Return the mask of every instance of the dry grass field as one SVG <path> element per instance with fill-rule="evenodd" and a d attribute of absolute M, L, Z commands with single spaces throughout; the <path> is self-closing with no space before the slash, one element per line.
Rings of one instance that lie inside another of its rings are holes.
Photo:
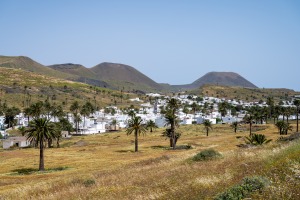
<path fill-rule="evenodd" d="M 177 146 L 191 145 L 192 149 L 182 149 L 172 150 L 168 149 L 169 141 L 160 135 L 164 129 L 158 129 L 154 132 L 139 137 L 139 153 L 134 153 L 133 135 L 127 136 L 124 131 L 87 136 L 78 136 L 63 140 L 60 148 L 45 149 L 45 168 L 50 169 L 43 173 L 35 172 L 28 174 L 18 174 L 16 170 L 31 168 L 38 169 L 39 150 L 34 148 L 4 150 L 0 149 L 0 199 L 144 199 L 212 199 L 218 194 L 241 181 L 244 177 L 260 175 L 268 178 L 270 185 L 262 191 L 251 194 L 253 199 L 297 199 L 300 194 L 300 142 L 281 143 L 275 142 L 279 137 L 277 129 L 272 125 L 265 125 L 257 126 L 258 133 L 264 133 L 272 142 L 264 146 L 252 148 L 241 148 L 236 146 L 245 142 L 238 136 L 246 136 L 250 133 L 246 130 L 234 133 L 228 125 L 215 125 L 207 138 L 202 125 L 187 125 L 179 127 L 182 135 L 178 142 Z M 223 157 L 213 160 L 196 162 L 191 160 L 194 155 L 202 150 L 211 148 L 221 153 Z"/>

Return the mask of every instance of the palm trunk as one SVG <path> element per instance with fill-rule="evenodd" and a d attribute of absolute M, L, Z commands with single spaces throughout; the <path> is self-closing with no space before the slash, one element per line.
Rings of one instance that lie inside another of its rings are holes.
<path fill-rule="evenodd" d="M 41 138 L 40 141 L 40 158 L 39 167 L 39 171 L 44 171 L 45 170 L 44 167 L 44 147 L 43 138 Z"/>
<path fill-rule="evenodd" d="M 296 132 L 298 132 L 298 116 L 299 112 L 297 108 L 297 116 L 296 114 L 297 125 Z"/>
<path fill-rule="evenodd" d="M 138 134 L 136 130 L 135 135 L 135 152 L 138 152 Z"/>
<path fill-rule="evenodd" d="M 175 138 L 175 126 L 173 123 L 172 131 L 172 146 L 174 151 L 176 146 L 175 140 L 176 136 Z M 176 122 L 172 122 L 174 123 Z"/>
<path fill-rule="evenodd" d="M 250 121 L 250 138 L 252 135 L 252 123 Z"/>
<path fill-rule="evenodd" d="M 60 140 L 60 137 L 58 137 L 57 140 L 57 148 L 61 147 L 60 146 L 60 142 L 59 144 Z"/>
<path fill-rule="evenodd" d="M 51 148 L 52 144 L 52 138 L 49 138 L 48 141 L 48 148 Z"/>
<path fill-rule="evenodd" d="M 206 132 L 206 136 L 208 136 L 209 131 L 207 127 Z"/>

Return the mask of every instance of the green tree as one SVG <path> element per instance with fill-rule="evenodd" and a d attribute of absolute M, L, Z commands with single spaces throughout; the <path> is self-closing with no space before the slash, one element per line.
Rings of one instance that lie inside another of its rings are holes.
<path fill-rule="evenodd" d="M 135 152 L 138 152 L 138 136 L 142 133 L 144 134 L 146 132 L 146 128 L 142 123 L 142 119 L 139 117 L 135 117 L 131 118 L 128 122 L 128 127 L 126 131 L 127 133 L 127 135 L 129 135 L 133 132 L 134 132 L 135 140 Z"/>
<path fill-rule="evenodd" d="M 35 119 L 40 118 L 44 113 L 43 102 L 39 101 L 39 102 L 32 104 L 29 106 L 29 109 L 26 109 L 28 116 L 32 116 Z"/>
<path fill-rule="evenodd" d="M 147 128 L 150 129 L 150 132 L 154 132 L 152 131 L 156 129 L 157 128 L 158 128 L 154 121 L 153 120 L 149 120 L 146 125 Z"/>
<path fill-rule="evenodd" d="M 288 131 L 293 129 L 292 128 L 292 127 L 289 123 L 282 120 L 283 121 L 276 121 L 278 122 L 274 125 L 278 128 L 279 131 L 279 134 L 281 135 L 285 135 L 283 134 L 287 135 Z"/>
<path fill-rule="evenodd" d="M 209 133 L 209 130 L 212 130 L 212 124 L 210 120 L 204 120 L 203 125 L 204 125 L 204 129 L 206 132 L 207 137 Z"/>
<path fill-rule="evenodd" d="M 252 126 L 254 118 L 253 116 L 254 115 L 249 114 L 245 115 L 245 117 L 243 119 L 245 122 L 249 124 L 249 128 L 250 134 L 249 135 L 251 138 L 252 134 Z"/>
<path fill-rule="evenodd" d="M 299 125 L 298 121 L 299 117 L 299 113 L 300 101 L 299 99 L 297 99 L 293 101 L 293 103 L 296 107 L 296 119 L 297 123 L 296 132 L 298 132 L 299 131 L 298 127 Z"/>
<path fill-rule="evenodd" d="M 272 141 L 272 139 L 267 139 L 265 135 L 261 134 L 253 134 L 252 136 L 246 137 L 246 143 L 247 143 L 255 145 L 261 145 L 266 144 Z"/>
<path fill-rule="evenodd" d="M 231 128 L 233 128 L 235 133 L 237 132 L 238 124 L 238 122 L 236 121 L 231 124 Z"/>
<path fill-rule="evenodd" d="M 81 118 L 79 114 L 80 110 L 80 106 L 78 102 L 79 101 L 75 101 L 71 104 L 70 109 L 71 113 L 72 112 L 75 124 L 76 130 L 76 134 L 78 134 L 79 122 L 80 124 Z"/>
<path fill-rule="evenodd" d="M 170 126 L 170 130 L 171 132 L 172 138 L 171 140 L 173 149 L 177 148 L 176 147 L 175 139 L 176 139 L 175 133 L 177 118 L 176 113 L 179 109 L 181 105 L 179 100 L 172 98 L 167 101 L 167 110 L 165 116 L 166 121 L 169 122 Z M 177 125 L 178 127 L 178 124 Z"/>
<path fill-rule="evenodd" d="M 200 110 L 199 109 L 199 105 L 197 103 L 193 102 L 191 106 L 192 109 L 194 114 L 194 120 L 192 121 L 197 121 L 195 119 L 196 111 Z"/>
<path fill-rule="evenodd" d="M 221 114 L 221 117 L 224 117 L 227 113 L 227 109 L 229 109 L 229 107 L 230 107 L 228 103 L 224 101 L 224 102 L 219 103 L 218 106 L 218 110 Z"/>
<path fill-rule="evenodd" d="M 114 127 L 115 132 L 117 129 L 117 124 L 118 124 L 116 119 L 113 119 L 111 123 L 111 125 L 115 126 Z"/>
<path fill-rule="evenodd" d="M 37 118 L 30 122 L 29 129 L 25 132 L 27 132 L 27 139 L 32 142 L 34 141 L 39 144 L 40 153 L 39 166 L 39 171 L 43 171 L 45 170 L 44 165 L 44 142 L 50 138 L 56 138 L 58 134 L 58 132 L 56 129 L 54 124 L 49 121 L 49 119 L 43 118 Z"/>
<path fill-rule="evenodd" d="M 15 119 L 16 115 L 17 115 L 21 112 L 19 108 L 13 107 L 9 108 L 8 107 L 5 111 L 5 124 L 8 124 L 8 128 L 13 127 L 16 123 Z"/>

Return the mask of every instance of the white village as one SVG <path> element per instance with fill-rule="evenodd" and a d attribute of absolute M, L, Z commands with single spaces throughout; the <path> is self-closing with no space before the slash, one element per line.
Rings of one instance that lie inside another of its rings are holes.
<path fill-rule="evenodd" d="M 120 130 L 128 127 L 128 120 L 132 119 L 132 114 L 142 119 L 143 124 L 147 124 L 150 120 L 154 122 L 156 126 L 160 128 L 167 126 L 164 111 L 167 105 L 167 101 L 172 98 L 177 100 L 182 105 L 176 114 L 180 125 L 201 124 L 207 119 L 212 124 L 231 124 L 235 122 L 241 123 L 245 123 L 245 117 L 250 109 L 261 109 L 253 118 L 251 123 L 258 124 L 266 124 L 266 118 L 263 111 L 267 112 L 269 106 L 267 102 L 247 102 L 240 100 L 226 100 L 225 98 L 207 97 L 201 97 L 194 95 L 179 94 L 172 97 L 163 95 L 156 93 L 149 93 L 145 95 L 149 101 L 143 101 L 138 98 L 128 99 L 140 105 L 139 109 L 133 109 L 122 110 L 115 106 L 109 106 L 89 114 L 86 116 L 80 115 L 77 128 L 73 113 L 68 113 L 65 117 L 73 125 L 73 132 L 61 131 L 61 138 L 69 138 L 73 136 L 78 136 L 96 134 L 100 134 Z M 22 129 L 22 127 L 28 127 L 30 121 L 34 118 L 31 116 L 27 116 L 23 113 L 19 113 L 14 118 L 16 124 L 8 129 L 8 124 L 5 124 L 5 116 L 0 116 L 0 124 L 3 149 L 8 149 L 12 147 L 27 147 L 32 145 L 25 136 L 11 137 L 8 132 L 12 129 Z M 281 111 L 274 115 L 277 121 L 286 119 L 289 120 L 295 120 L 297 116 L 290 110 L 297 107 L 292 103 L 296 99 L 300 99 L 298 94 L 289 101 L 281 101 L 280 104 Z M 54 116 L 48 116 L 51 122 L 56 122 L 59 120 Z"/>

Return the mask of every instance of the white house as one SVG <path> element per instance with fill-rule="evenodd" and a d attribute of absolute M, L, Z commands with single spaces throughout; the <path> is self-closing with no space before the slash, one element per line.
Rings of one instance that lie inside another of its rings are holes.
<path fill-rule="evenodd" d="M 28 141 L 26 137 L 11 137 L 5 140 L 3 140 L 3 149 L 8 149 L 13 146 L 20 147 L 28 147 L 30 144 L 30 142 Z"/>

